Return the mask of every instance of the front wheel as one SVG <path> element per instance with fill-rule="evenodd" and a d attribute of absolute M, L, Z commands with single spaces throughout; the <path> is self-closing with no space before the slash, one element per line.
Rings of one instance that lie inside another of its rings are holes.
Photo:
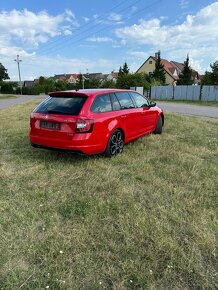
<path fill-rule="evenodd" d="M 118 154 L 122 152 L 124 147 L 124 136 L 121 130 L 117 129 L 111 135 L 108 142 L 107 147 L 104 154 L 105 154 L 106 157 L 110 157 Z"/>
<path fill-rule="evenodd" d="M 161 134 L 162 132 L 163 123 L 162 118 L 163 117 L 159 116 L 156 126 L 155 131 L 154 129 L 154 134 Z"/>

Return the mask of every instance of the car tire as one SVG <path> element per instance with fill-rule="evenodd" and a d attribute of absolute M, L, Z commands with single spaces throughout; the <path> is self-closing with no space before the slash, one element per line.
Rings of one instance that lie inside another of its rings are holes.
<path fill-rule="evenodd" d="M 163 123 L 162 118 L 163 117 L 159 116 L 156 126 L 155 131 L 154 129 L 154 134 L 161 134 L 162 132 Z"/>
<path fill-rule="evenodd" d="M 105 156 L 107 157 L 111 157 L 116 155 L 120 153 L 122 153 L 124 146 L 124 135 L 122 131 L 118 129 L 116 129 L 111 135 L 108 142 L 107 147 L 104 153 Z"/>

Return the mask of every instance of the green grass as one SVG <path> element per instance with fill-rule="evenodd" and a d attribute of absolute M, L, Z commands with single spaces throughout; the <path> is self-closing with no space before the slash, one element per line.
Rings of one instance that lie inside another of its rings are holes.
<path fill-rule="evenodd" d="M 211 106 L 218 107 L 218 102 L 214 101 L 197 101 L 181 100 L 165 100 L 155 99 L 151 101 L 160 102 L 169 102 L 186 104 L 200 105 L 203 106 Z"/>
<path fill-rule="evenodd" d="M 17 98 L 16 97 L 16 95 L 8 94 L 0 94 L 0 100 L 3 99 Z"/>
<path fill-rule="evenodd" d="M 47 289 L 84 289 L 217 289 L 217 258 L 215 233 L 217 229 L 216 219 L 218 179 L 218 123 L 210 120 L 170 114 L 166 114 L 166 125 L 162 135 L 148 135 L 127 145 L 123 153 L 115 158 L 107 159 L 100 156 L 79 156 L 31 148 L 28 139 L 29 114 L 38 102 L 33 102 L 1 111 L 0 134 L 0 265 L 0 289 Z"/>

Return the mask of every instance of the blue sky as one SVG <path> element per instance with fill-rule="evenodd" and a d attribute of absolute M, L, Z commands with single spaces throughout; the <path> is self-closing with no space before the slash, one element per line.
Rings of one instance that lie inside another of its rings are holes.
<path fill-rule="evenodd" d="M 87 1 L 89 0 L 71 1 L 67 0 L 57 1 L 50 1 L 0 0 L 0 62 L 7 68 L 11 80 L 18 80 L 17 67 L 14 59 L 18 53 L 22 59 L 21 68 L 22 79 L 28 80 L 33 79 L 41 75 L 46 76 L 51 76 L 62 73 L 97 72 L 109 73 L 113 70 L 117 70 L 126 60 L 132 72 L 136 71 L 149 56 L 160 50 L 162 58 L 183 62 L 189 52 L 191 65 L 201 73 L 209 68 L 209 64 L 218 59 L 218 51 L 217 47 L 218 39 L 218 1 L 197 0 L 113 0 L 108 1 L 98 0 Z"/>

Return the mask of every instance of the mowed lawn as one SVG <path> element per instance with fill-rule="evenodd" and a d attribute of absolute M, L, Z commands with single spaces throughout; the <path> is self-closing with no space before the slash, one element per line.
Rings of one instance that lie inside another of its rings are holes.
<path fill-rule="evenodd" d="M 38 102 L 31 102 L 25 105 L 21 105 L 0 111 L 0 289 L 26 289 L 152 289 L 217 289 L 218 285 L 216 242 L 215 234 L 217 229 L 216 217 L 218 182 L 218 122 L 212 120 L 169 114 L 165 116 L 165 127 L 162 135 L 151 134 L 126 145 L 124 151 L 121 155 L 111 159 L 100 156 L 80 156 L 31 148 L 28 141 L 29 114 Z"/>

